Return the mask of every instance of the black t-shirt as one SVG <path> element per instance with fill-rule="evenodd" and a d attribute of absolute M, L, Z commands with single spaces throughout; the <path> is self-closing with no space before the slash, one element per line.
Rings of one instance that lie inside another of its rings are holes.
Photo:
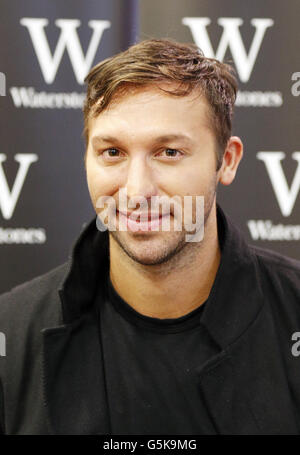
<path fill-rule="evenodd" d="M 111 430 L 111 434 L 155 434 L 184 435 L 215 434 L 216 430 L 208 414 L 200 392 L 199 381 L 195 368 L 200 366 L 212 356 L 219 352 L 218 348 L 211 339 L 203 326 L 199 324 L 205 302 L 187 315 L 172 319 L 160 319 L 141 315 L 121 298 L 114 288 L 107 272 L 105 294 L 103 299 L 103 288 L 98 300 L 98 308 L 100 319 L 100 335 L 104 362 L 103 369 L 105 380 L 107 401 Z"/>

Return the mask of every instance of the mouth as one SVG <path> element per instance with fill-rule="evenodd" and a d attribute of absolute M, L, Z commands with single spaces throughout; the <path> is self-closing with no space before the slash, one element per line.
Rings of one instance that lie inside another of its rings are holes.
<path fill-rule="evenodd" d="M 117 210 L 117 215 L 127 230 L 135 232 L 140 231 L 158 231 L 162 223 L 163 219 L 172 215 L 168 213 L 163 214 L 151 212 L 134 212 L 127 213 Z"/>

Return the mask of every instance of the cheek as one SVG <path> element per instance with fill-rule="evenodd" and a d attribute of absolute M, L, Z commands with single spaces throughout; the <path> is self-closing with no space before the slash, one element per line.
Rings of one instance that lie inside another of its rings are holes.
<path fill-rule="evenodd" d="M 215 175 L 215 172 L 206 171 L 200 167 L 195 167 L 189 170 L 180 176 L 176 182 L 174 186 L 176 192 L 180 195 L 204 195 L 208 192 L 210 188 Z"/>
<path fill-rule="evenodd" d="M 204 154 L 197 158 L 184 169 L 181 177 L 179 181 L 185 193 L 193 194 L 204 195 L 211 191 L 211 188 L 214 184 L 216 177 L 216 170 L 215 155 L 209 150 L 210 153 Z"/>
<path fill-rule="evenodd" d="M 113 196 L 118 190 L 120 186 L 120 179 L 118 174 L 111 169 L 105 169 L 101 168 L 95 164 L 87 163 L 87 182 L 90 195 L 94 205 L 99 197 L 104 195 L 109 196 Z"/>

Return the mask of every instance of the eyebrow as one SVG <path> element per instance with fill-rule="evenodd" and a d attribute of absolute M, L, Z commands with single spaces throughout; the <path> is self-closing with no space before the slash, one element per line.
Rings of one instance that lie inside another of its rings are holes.
<path fill-rule="evenodd" d="M 155 138 L 154 138 L 153 142 L 156 143 L 161 143 L 170 142 L 176 140 L 180 140 L 185 142 L 190 143 L 192 142 L 188 135 L 187 136 L 183 134 L 165 134 L 167 135 L 162 135 Z M 119 139 L 117 137 L 111 136 L 93 136 L 91 140 L 92 140 L 93 143 L 96 142 L 114 143 L 118 143 Z"/>

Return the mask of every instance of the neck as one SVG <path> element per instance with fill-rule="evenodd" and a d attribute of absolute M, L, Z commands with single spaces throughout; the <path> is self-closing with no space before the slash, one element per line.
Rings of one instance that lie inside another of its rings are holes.
<path fill-rule="evenodd" d="M 110 278 L 117 293 L 134 309 L 142 315 L 163 319 L 168 318 L 177 318 L 189 313 L 206 301 L 213 285 L 220 262 L 221 254 L 219 245 L 217 227 L 216 210 L 212 210 L 205 224 L 204 239 L 198 244 L 191 242 L 173 258 L 173 264 L 165 263 L 152 266 L 139 264 L 127 256 L 114 239 L 110 235 Z"/>

